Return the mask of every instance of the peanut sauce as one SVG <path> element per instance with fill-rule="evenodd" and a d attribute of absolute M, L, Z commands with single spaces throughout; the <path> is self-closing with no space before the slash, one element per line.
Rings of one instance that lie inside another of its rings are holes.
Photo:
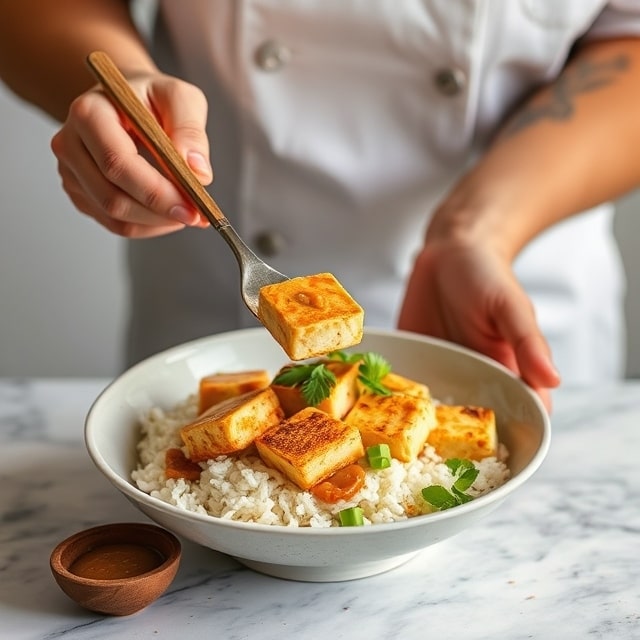
<path fill-rule="evenodd" d="M 160 566 L 165 560 L 158 551 L 145 545 L 128 543 L 98 545 L 83 554 L 74 561 L 69 568 L 70 572 L 80 577 L 99 580 L 113 580 L 134 577 L 150 571 Z"/>
<path fill-rule="evenodd" d="M 325 303 L 323 296 L 316 292 L 308 291 L 301 291 L 296 293 L 294 297 L 296 301 L 303 305 L 304 305 L 318 309 L 324 309 Z"/>

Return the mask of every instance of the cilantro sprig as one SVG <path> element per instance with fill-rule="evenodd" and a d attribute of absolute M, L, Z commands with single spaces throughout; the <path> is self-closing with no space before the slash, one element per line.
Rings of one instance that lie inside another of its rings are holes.
<path fill-rule="evenodd" d="M 379 354 L 374 352 L 358 353 L 349 353 L 342 351 L 336 351 L 328 354 L 329 359 L 339 360 L 346 362 L 353 363 L 361 361 L 358 378 L 362 384 L 375 394 L 386 396 L 391 395 L 390 391 L 382 382 L 383 378 L 391 372 L 391 366 L 387 360 Z"/>
<path fill-rule="evenodd" d="M 336 383 L 336 376 L 326 365 L 326 361 L 320 361 L 315 363 L 292 365 L 285 368 L 274 378 L 273 383 L 288 386 L 299 386 L 306 403 L 311 406 L 316 406 L 329 396 Z M 371 391 L 379 395 L 391 395 L 390 391 L 380 382 L 391 370 L 391 366 L 381 355 L 372 352 L 362 353 L 349 353 L 342 351 L 335 351 L 327 355 L 328 359 L 351 363 L 361 362 L 359 369 L 359 380 Z"/>
<path fill-rule="evenodd" d="M 286 368 L 275 377 L 273 383 L 288 386 L 300 386 L 302 394 L 307 404 L 311 406 L 316 406 L 331 394 L 331 390 L 336 384 L 336 375 L 328 369 L 324 363 L 317 363 L 313 364 L 308 364 L 294 365 Z"/>
<path fill-rule="evenodd" d="M 445 461 L 446 465 L 452 473 L 454 480 L 450 490 L 440 485 L 433 485 L 423 488 L 421 493 L 426 502 L 439 510 L 443 510 L 457 506 L 471 501 L 473 497 L 465 492 L 472 486 L 480 471 L 474 465 L 472 461 L 465 459 L 453 458 Z"/>
<path fill-rule="evenodd" d="M 389 396 L 392 392 L 381 382 L 384 378 L 391 370 L 391 366 L 381 355 L 371 352 L 363 354 L 363 361 L 359 369 L 359 379 L 369 390 L 378 395 Z"/>

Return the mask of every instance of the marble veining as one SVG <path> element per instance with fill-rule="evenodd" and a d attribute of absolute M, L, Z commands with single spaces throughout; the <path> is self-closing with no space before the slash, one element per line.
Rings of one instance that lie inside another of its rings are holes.
<path fill-rule="evenodd" d="M 640 638 L 640 382 L 600 389 L 567 389 L 556 392 L 551 449 L 547 458 L 533 478 L 475 528 L 430 548 L 396 570 L 366 579 L 339 583 L 304 583 L 284 581 L 250 571 L 229 557 L 184 541 L 184 556 L 176 581 L 158 601 L 140 613 L 124 618 L 105 617 L 80 609 L 58 589 L 48 569 L 48 556 L 57 542 L 81 528 L 111 522 L 146 519 L 100 475 L 89 458 L 83 444 L 83 420 L 92 402 L 107 383 L 103 380 L 4 380 L 0 380 L 0 634 L 1 640 L 137 638 L 221 638 L 225 640 L 301 638 L 361 639 L 463 637 L 467 640 L 501 637 L 510 640 L 599 638 L 633 640 Z"/>

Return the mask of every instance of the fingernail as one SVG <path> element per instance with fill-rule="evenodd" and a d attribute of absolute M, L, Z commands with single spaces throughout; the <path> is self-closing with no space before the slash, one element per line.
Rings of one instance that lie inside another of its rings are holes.
<path fill-rule="evenodd" d="M 187 156 L 188 163 L 193 170 L 203 176 L 209 178 L 212 174 L 212 170 L 209 163 L 203 155 L 197 152 L 189 152 Z"/>
<path fill-rule="evenodd" d="M 179 222 L 188 226 L 192 225 L 199 220 L 198 214 L 192 211 L 181 205 L 176 205 L 170 209 L 169 216 L 173 219 Z"/>

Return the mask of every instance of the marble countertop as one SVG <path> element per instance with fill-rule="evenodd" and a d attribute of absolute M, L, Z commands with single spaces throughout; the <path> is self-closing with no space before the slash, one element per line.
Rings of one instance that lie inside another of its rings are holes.
<path fill-rule="evenodd" d="M 83 445 L 83 420 L 92 401 L 106 384 L 106 380 L 4 380 L 0 380 L 0 635 L 3 640 L 133 638 L 316 639 L 436 638 L 443 637 L 526 639 L 640 639 L 640 382 L 602 389 L 562 390 L 556 394 L 550 454 L 532 479 L 473 530 L 433 546 L 405 565 L 372 578 L 338 583 L 304 583 L 281 580 L 255 573 L 223 555 L 183 540 L 183 562 L 174 583 L 160 599 L 134 616 L 119 618 L 98 615 L 79 608 L 55 584 L 48 566 L 50 551 L 62 539 L 79 530 L 99 524 L 146 519 L 95 469 Z"/>

